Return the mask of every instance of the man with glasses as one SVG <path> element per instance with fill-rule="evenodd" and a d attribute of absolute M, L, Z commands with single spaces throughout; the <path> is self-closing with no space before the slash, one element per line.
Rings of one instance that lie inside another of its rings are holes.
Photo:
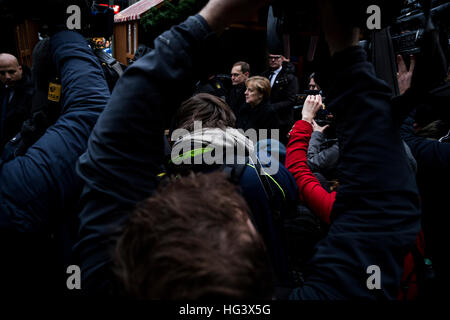
<path fill-rule="evenodd" d="M 279 117 L 281 125 L 280 130 L 280 141 L 286 144 L 287 142 L 287 134 L 291 128 L 294 122 L 293 119 L 293 111 L 292 107 L 295 105 L 296 99 L 296 95 L 298 92 L 298 81 L 295 75 L 295 67 L 290 63 L 287 60 L 283 55 L 274 53 L 269 53 L 268 60 L 270 69 L 263 73 L 263 75 L 270 80 L 272 89 L 271 92 L 270 102 L 277 113 Z"/>
<path fill-rule="evenodd" d="M 246 88 L 245 83 L 249 77 L 250 73 L 250 66 L 247 62 L 239 61 L 234 64 L 231 71 L 232 88 L 231 88 L 226 100 L 228 104 L 231 108 L 237 117 L 238 113 L 239 115 L 239 110 L 241 106 L 245 103 L 245 92 Z"/>

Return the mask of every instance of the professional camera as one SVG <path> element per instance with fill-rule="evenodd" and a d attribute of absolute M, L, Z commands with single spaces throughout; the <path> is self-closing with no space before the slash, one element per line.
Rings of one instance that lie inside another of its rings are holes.
<path fill-rule="evenodd" d="M 424 12 L 424 5 L 418 0 L 408 0 L 406 5 L 401 11 L 401 15 L 396 19 L 391 28 L 392 41 L 395 53 L 404 55 L 406 57 L 410 54 L 417 54 L 421 52 L 420 48 L 424 35 L 424 30 L 426 19 Z M 450 49 L 449 34 L 450 22 L 448 18 L 450 15 L 450 2 L 439 0 L 432 0 L 431 5 L 430 12 L 433 22 L 438 29 L 442 48 L 447 51 Z"/>
<path fill-rule="evenodd" d="M 450 4 L 448 0 L 381 0 L 343 1 L 331 0 L 331 4 L 336 15 L 343 24 L 349 27 L 360 27 L 362 31 L 362 40 L 360 44 L 367 50 L 369 60 L 373 63 L 377 76 L 385 81 L 391 86 L 394 97 L 399 95 L 396 55 L 401 54 L 409 68 L 409 54 L 416 54 L 416 63 L 423 69 L 430 71 L 420 73 L 423 82 L 427 79 L 436 79 L 435 83 L 430 83 L 431 87 L 437 87 L 438 83 L 448 74 L 445 60 L 449 61 L 449 28 Z M 277 0 L 269 10 L 268 19 L 268 33 L 267 38 L 269 50 L 276 48 L 294 56 L 300 56 L 314 67 L 318 74 L 325 96 L 331 85 L 326 77 L 327 68 L 330 58 L 325 40 L 320 31 L 317 0 L 305 1 L 299 1 Z M 370 10 L 374 5 L 379 9 L 381 23 L 374 28 L 369 27 Z"/>
<path fill-rule="evenodd" d="M 283 51 L 287 57 L 302 57 L 303 64 L 303 70 L 313 70 L 317 72 L 317 76 L 321 83 L 321 87 L 325 97 L 332 84 L 328 82 L 327 72 L 330 61 L 330 56 L 327 43 L 321 30 L 319 1 L 315 0 L 307 1 L 298 1 L 278 0 L 269 8 L 267 28 L 267 44 L 269 51 Z M 373 12 L 373 7 L 378 9 L 378 19 L 377 28 L 384 28 L 392 23 L 399 14 L 403 4 L 401 0 L 353 0 L 345 1 L 331 0 L 332 9 L 342 24 L 348 27 L 359 27 L 366 33 L 371 34 L 369 22 Z"/>
<path fill-rule="evenodd" d="M 301 114 L 304 103 L 306 99 L 309 95 L 322 95 L 322 102 L 325 106 L 325 109 L 322 109 L 317 112 L 315 120 L 317 124 L 321 126 L 330 125 L 333 123 L 334 116 L 331 111 L 326 108 L 326 97 L 324 97 L 321 90 L 305 90 L 302 94 L 297 94 L 296 99 L 297 99 L 296 104 L 294 108 L 294 121 L 303 119 Z"/>

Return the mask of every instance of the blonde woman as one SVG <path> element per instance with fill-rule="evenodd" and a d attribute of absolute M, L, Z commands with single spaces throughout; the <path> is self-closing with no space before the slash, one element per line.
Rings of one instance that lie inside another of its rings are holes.
<path fill-rule="evenodd" d="M 279 120 L 277 114 L 269 103 L 271 89 L 270 82 L 267 78 L 259 76 L 255 76 L 250 78 L 245 82 L 246 88 L 245 94 L 246 104 L 240 111 L 237 120 L 236 127 L 244 130 L 253 129 L 257 130 L 262 129 L 279 129 Z"/>

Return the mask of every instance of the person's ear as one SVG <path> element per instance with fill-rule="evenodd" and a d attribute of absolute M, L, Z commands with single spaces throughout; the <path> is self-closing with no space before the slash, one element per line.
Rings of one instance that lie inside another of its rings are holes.
<path fill-rule="evenodd" d="M 245 72 L 244 74 L 246 78 L 247 77 L 248 79 L 249 75 L 249 72 Z"/>

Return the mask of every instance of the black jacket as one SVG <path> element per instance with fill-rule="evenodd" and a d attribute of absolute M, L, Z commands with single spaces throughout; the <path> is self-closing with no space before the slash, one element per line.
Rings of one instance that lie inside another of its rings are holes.
<path fill-rule="evenodd" d="M 338 179 L 340 184 L 331 213 L 332 222 L 327 237 L 316 245 L 314 255 L 310 262 L 311 271 L 303 287 L 295 290 L 290 297 L 294 299 L 396 299 L 403 270 L 403 262 L 406 254 L 415 240 L 420 228 L 420 212 L 418 192 L 413 172 L 407 161 L 398 128 L 392 116 L 390 101 L 391 89 L 382 81 L 377 79 L 372 65 L 368 62 L 364 50 L 359 47 L 353 47 L 334 55 L 333 62 L 333 72 L 329 77 L 335 85 L 329 93 L 329 107 L 336 113 L 337 135 L 340 151 L 340 157 L 338 167 Z M 369 288 L 374 272 L 370 267 L 380 269 L 380 289 Z"/>
<path fill-rule="evenodd" d="M 246 102 L 245 101 L 245 95 L 246 87 L 244 83 L 240 83 L 242 84 L 232 86 L 232 87 L 229 92 L 226 101 L 227 103 L 230 107 L 237 117 L 239 114 L 240 110 Z"/>
<path fill-rule="evenodd" d="M 14 88 L 14 94 L 11 100 L 7 105 L 7 108 L 5 112 L 5 117 L 0 125 L 1 130 L 0 135 L 0 150 L 2 150 L 6 143 L 21 131 L 23 122 L 29 118 L 32 104 L 32 98 L 34 90 L 34 86 L 31 77 L 31 72 L 26 66 L 22 66 L 23 70 L 22 79 L 17 82 Z M 5 88 L 0 88 L 0 109 L 1 108 L 5 93 Z M 0 110 L 0 115 L 2 111 Z"/>
<path fill-rule="evenodd" d="M 237 117 L 236 128 L 245 130 L 252 129 L 258 130 L 261 129 L 279 129 L 280 123 L 279 119 L 277 114 L 271 105 L 267 102 L 262 102 L 257 106 L 252 108 L 250 105 L 246 104 L 242 106 Z"/>
<path fill-rule="evenodd" d="M 448 213 L 450 212 L 450 205 L 448 199 L 449 194 L 450 168 L 450 143 L 444 143 L 434 140 L 429 140 L 415 135 L 413 127 L 414 119 L 408 116 L 401 128 L 401 136 L 408 145 L 417 162 L 417 180 L 422 202 L 422 226 L 425 238 L 425 255 L 432 260 L 435 270 L 439 279 L 436 284 L 443 287 L 449 281 L 448 269 L 450 266 L 447 255 L 448 247 L 448 241 L 447 234 L 450 221 Z M 438 295 L 439 290 L 430 293 Z"/>
<path fill-rule="evenodd" d="M 295 106 L 296 100 L 296 95 L 299 89 L 298 84 L 298 80 L 295 74 L 295 68 L 290 62 L 283 62 L 282 69 L 277 76 L 274 83 L 271 91 L 270 102 L 278 115 L 282 126 L 289 127 L 293 126 L 293 106 Z M 270 69 L 262 74 L 264 77 L 269 78 L 270 72 Z"/>

